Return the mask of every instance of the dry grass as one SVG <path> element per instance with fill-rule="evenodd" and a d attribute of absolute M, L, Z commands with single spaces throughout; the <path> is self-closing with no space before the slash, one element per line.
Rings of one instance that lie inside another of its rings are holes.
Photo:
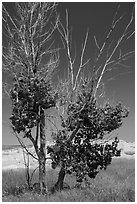
<path fill-rule="evenodd" d="M 40 195 L 36 193 L 25 191 L 19 192 L 18 187 L 24 185 L 25 181 L 24 172 L 23 170 L 17 171 L 7 171 L 3 172 L 3 189 L 2 187 L 3 193 L 3 201 L 6 202 L 45 202 L 43 201 L 50 202 L 89 202 L 93 201 L 98 202 L 102 201 L 103 202 L 128 202 L 135 201 L 135 161 L 133 160 L 120 159 L 113 161 L 113 165 L 110 165 L 106 171 L 101 171 L 94 180 L 90 180 L 90 187 L 86 187 L 84 186 L 80 189 L 75 187 L 76 182 L 74 177 L 67 175 L 64 181 L 69 184 L 70 188 L 53 194 L 45 195 Z M 55 183 L 57 178 L 57 172 L 52 170 L 47 172 L 47 183 L 49 192 Z M 37 182 L 37 172 L 33 180 L 33 183 Z"/>

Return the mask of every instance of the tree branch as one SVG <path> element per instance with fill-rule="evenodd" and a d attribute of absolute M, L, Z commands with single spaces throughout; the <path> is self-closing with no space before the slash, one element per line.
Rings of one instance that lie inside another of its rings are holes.
<path fill-rule="evenodd" d="M 23 142 L 19 137 L 15 131 L 13 130 L 14 133 L 19 142 L 23 149 L 24 148 L 25 149 L 27 153 L 35 159 L 38 160 L 38 158 L 33 155 L 27 148 Z"/>
<path fill-rule="evenodd" d="M 89 62 L 89 60 L 85 61 L 87 62 L 83 64 L 83 59 L 86 47 L 88 37 L 88 33 L 87 31 L 84 43 L 82 50 L 81 56 L 80 59 L 80 64 L 76 77 L 74 86 L 73 90 L 75 90 L 77 83 L 78 78 L 82 68 Z"/>
<path fill-rule="evenodd" d="M 66 31 L 65 29 L 61 22 L 62 21 L 59 21 L 58 30 L 64 40 L 66 49 L 67 51 L 67 55 L 69 64 L 69 68 L 71 75 L 71 83 L 73 89 L 74 79 L 74 75 L 73 71 L 74 73 L 73 66 L 73 62 L 71 54 L 70 46 L 69 37 L 70 37 L 69 34 L 69 28 L 68 17 L 68 13 L 66 9 Z M 60 28 L 59 26 L 60 24 Z M 62 28 L 62 32 L 61 30 Z"/>
<path fill-rule="evenodd" d="M 127 59 L 133 55 L 134 51 L 127 52 L 126 54 L 122 55 L 120 49 L 120 53 L 119 57 L 112 60 L 113 57 L 117 50 L 120 45 L 124 40 L 129 39 L 130 39 L 132 35 L 133 37 L 134 31 L 130 32 L 131 33 L 127 38 L 128 33 L 128 29 L 132 23 L 134 18 L 133 17 L 133 10 L 131 17 L 122 34 L 117 41 L 111 52 L 111 54 L 109 54 L 108 55 L 111 44 L 112 43 L 109 43 L 110 36 L 116 26 L 123 17 L 124 16 L 122 16 L 117 19 L 116 18 L 118 14 L 119 6 L 118 7 L 112 22 L 111 28 L 108 33 L 106 39 L 103 44 L 99 51 L 99 53 L 96 59 L 93 69 L 93 74 L 94 72 L 96 76 L 94 76 L 98 79 L 94 90 L 94 98 L 96 94 L 99 87 L 101 81 L 103 77 L 104 73 L 112 69 L 112 65 L 113 66 Z M 104 61 L 103 65 L 100 65 L 98 69 L 95 71 L 97 63 L 99 60 L 101 55 L 106 53 L 107 52 L 106 56 L 104 57 Z M 99 76 L 97 78 L 97 74 L 99 70 L 101 70 L 102 68 L 102 70 Z M 98 42 L 97 44 L 96 39 L 95 37 L 95 42 L 98 49 L 99 49 Z M 111 69 L 106 70 L 108 66 L 111 66 Z"/>

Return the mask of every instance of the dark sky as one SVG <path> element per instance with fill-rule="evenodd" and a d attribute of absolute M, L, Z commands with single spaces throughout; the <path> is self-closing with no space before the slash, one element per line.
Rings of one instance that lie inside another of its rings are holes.
<path fill-rule="evenodd" d="M 64 3 L 59 3 L 58 8 L 59 13 L 63 23 L 65 23 L 65 11 L 67 8 L 69 15 L 69 23 L 72 28 L 72 34 L 73 54 L 76 49 L 76 70 L 78 65 L 81 48 L 87 29 L 89 30 L 89 34 L 88 43 L 85 55 L 85 58 L 93 58 L 95 53 L 95 44 L 93 40 L 95 34 L 99 42 L 101 42 L 106 30 L 108 29 L 112 21 L 115 12 L 117 7 L 117 3 L 96 2 L 66 2 Z M 130 113 L 128 117 L 124 121 L 123 125 L 119 131 L 119 138 L 128 141 L 135 141 L 135 67 L 134 56 L 125 62 L 125 65 L 130 65 L 130 68 L 119 68 L 108 75 L 104 78 L 106 93 L 106 97 L 109 101 L 117 103 L 120 101 L 125 106 L 130 109 Z M 3 137 L 2 144 L 16 144 L 17 142 L 15 136 L 11 134 L 10 123 L 9 118 L 11 110 L 9 97 L 4 96 L 2 100 L 2 131 Z M 125 14 L 124 19 L 122 22 L 115 35 L 119 34 L 119 33 L 129 19 L 134 3 L 124 3 L 120 3 L 121 7 L 120 8 L 119 15 Z M 65 73 L 66 62 L 62 53 L 61 52 L 60 63 L 57 74 L 60 76 L 58 77 L 62 77 Z M 134 37 L 122 45 L 122 50 L 124 54 L 128 51 L 134 50 Z M 11 15 L 14 16 L 16 12 L 14 3 L 3 3 Z M 61 41 L 56 41 L 56 45 L 60 46 Z M 3 37 L 4 42 L 7 39 Z M 6 79 L 8 82 L 8 76 Z M 3 76 L 3 81 L 5 78 Z M 134 26 L 131 27 L 134 29 Z"/>

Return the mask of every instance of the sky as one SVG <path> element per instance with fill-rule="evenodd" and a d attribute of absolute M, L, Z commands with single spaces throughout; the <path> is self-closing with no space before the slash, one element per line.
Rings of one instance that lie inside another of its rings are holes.
<path fill-rule="evenodd" d="M 61 19 L 63 24 L 65 25 L 65 10 L 68 9 L 69 19 L 69 24 L 72 29 L 72 48 L 73 54 L 76 50 L 76 63 L 75 67 L 77 70 L 81 48 L 87 30 L 89 31 L 89 35 L 85 55 L 85 59 L 91 58 L 91 66 L 92 64 L 92 59 L 95 55 L 95 48 L 94 35 L 97 38 L 99 43 L 101 44 L 103 37 L 105 33 L 112 21 L 115 12 L 117 7 L 117 3 L 96 2 L 66 2 L 64 3 L 62 2 L 58 4 L 57 10 L 60 14 Z M 106 99 L 114 103 L 122 102 L 123 106 L 126 106 L 130 111 L 128 118 L 124 119 L 123 126 L 119 130 L 119 138 L 129 142 L 135 141 L 135 61 L 134 56 L 123 63 L 128 67 L 119 67 L 104 77 L 105 88 L 106 94 Z M 11 111 L 10 99 L 4 95 L 2 99 L 2 144 L 18 144 L 18 141 L 12 133 L 10 126 L 9 118 Z M 124 15 L 123 20 L 116 32 L 114 37 L 118 35 L 124 27 L 128 21 L 134 4 L 132 3 L 124 3 L 120 3 L 119 15 Z M 66 62 L 63 53 L 61 53 L 60 58 L 60 63 L 58 69 L 57 74 L 60 78 L 64 76 L 65 72 Z M 135 44 L 133 36 L 130 40 L 125 42 L 122 46 L 122 52 L 125 53 L 134 49 Z M 14 16 L 16 12 L 14 3 L 8 3 L 10 2 L 4 4 L 10 15 Z M 56 43 L 57 47 L 61 45 L 61 41 L 57 38 Z M 8 82 L 9 78 L 4 76 L 3 81 L 6 79 Z M 3 37 L 3 41 L 7 41 L 5 37 Z M 134 25 L 130 27 L 134 30 Z"/>

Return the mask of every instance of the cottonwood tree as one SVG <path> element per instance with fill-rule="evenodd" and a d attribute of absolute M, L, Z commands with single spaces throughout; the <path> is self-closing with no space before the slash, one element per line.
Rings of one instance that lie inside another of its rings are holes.
<path fill-rule="evenodd" d="M 58 64 L 59 57 L 58 50 L 53 47 L 54 40 L 53 39 L 53 34 L 57 27 L 58 21 L 58 17 L 55 12 L 56 8 L 56 3 L 34 2 L 26 3 L 16 3 L 17 18 L 11 16 L 3 3 L 3 30 L 4 34 L 3 47 L 3 71 L 11 75 L 14 83 L 10 89 L 9 94 L 12 104 L 12 114 L 10 117 L 12 128 L 19 141 L 25 150 L 34 158 L 38 160 L 39 168 L 39 177 L 40 191 L 45 193 L 46 189 L 45 176 L 46 171 L 45 166 L 46 159 L 45 148 L 46 143 L 45 126 L 45 110 L 55 106 L 56 96 L 51 80 L 52 75 Z M 22 139 L 22 138 L 26 138 L 30 140 L 35 149 L 36 155 L 33 155 L 27 148 Z"/>
<path fill-rule="evenodd" d="M 121 45 L 133 36 L 134 32 L 130 28 L 134 20 L 133 11 L 128 23 L 123 29 L 122 33 L 112 44 L 113 34 L 118 28 L 118 26 L 123 17 L 123 16 L 118 17 L 120 7 L 118 6 L 111 24 L 101 45 L 99 44 L 96 37 L 94 37 L 95 43 L 97 50 L 97 54 L 95 58 L 94 63 L 90 70 L 92 74 L 91 78 L 84 75 L 83 70 L 90 61 L 85 59 L 84 55 L 88 38 L 88 32 L 87 32 L 81 51 L 80 61 L 78 71 L 74 70 L 75 64 L 75 60 L 72 55 L 68 18 L 68 13 L 66 10 L 66 26 L 63 25 L 61 21 L 59 21 L 58 30 L 61 36 L 65 48 L 68 61 L 68 71 L 66 79 L 61 81 L 58 87 L 58 94 L 60 95 L 57 108 L 59 112 L 62 126 L 60 130 L 53 134 L 55 142 L 55 145 L 48 147 L 48 151 L 52 159 L 52 167 L 55 168 L 59 165 L 60 169 L 57 182 L 55 185 L 54 189 L 63 189 L 63 184 L 66 173 L 72 174 L 76 175 L 76 179 L 79 184 L 88 176 L 91 178 L 95 178 L 100 169 L 105 169 L 111 162 L 113 156 L 120 156 L 120 151 L 117 147 L 119 141 L 117 137 L 110 142 L 111 137 L 111 133 L 121 127 L 124 118 L 128 116 L 129 111 L 124 107 L 120 103 L 116 105 L 112 105 L 106 102 L 105 106 L 100 106 L 98 102 L 98 95 L 99 93 L 103 94 L 104 88 L 102 92 L 103 82 L 103 78 L 105 74 L 113 69 L 117 65 L 126 66 L 122 63 L 133 55 L 134 51 L 130 50 L 123 54 L 121 50 Z M 115 54 L 119 51 L 119 55 Z"/>

